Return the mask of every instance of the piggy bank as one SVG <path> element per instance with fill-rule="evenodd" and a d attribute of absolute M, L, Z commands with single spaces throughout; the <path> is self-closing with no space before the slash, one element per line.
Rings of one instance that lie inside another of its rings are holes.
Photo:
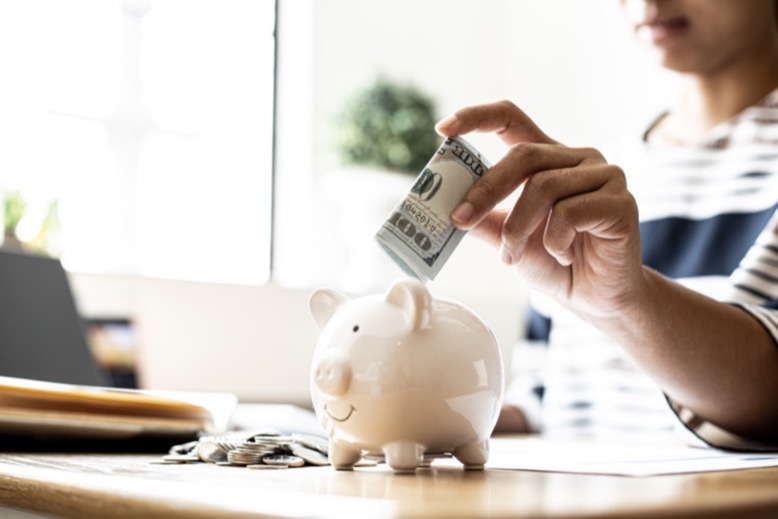
<path fill-rule="evenodd" d="M 330 439 L 329 460 L 336 469 L 349 470 L 365 455 L 382 456 L 395 472 L 413 472 L 435 456 L 452 455 L 468 469 L 482 469 L 488 458 L 488 440 L 497 419 L 503 395 L 503 366 L 500 350 L 491 331 L 476 314 L 456 302 L 433 298 L 422 283 L 414 279 L 403 279 L 394 283 L 386 293 L 351 299 L 333 290 L 318 290 L 310 297 L 310 309 L 320 331 L 312 362 L 310 381 L 314 410 Z"/>

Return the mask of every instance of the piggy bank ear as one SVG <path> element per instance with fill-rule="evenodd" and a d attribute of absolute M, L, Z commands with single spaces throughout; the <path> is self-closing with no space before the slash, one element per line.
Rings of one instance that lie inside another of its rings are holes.
<path fill-rule="evenodd" d="M 312 315 L 321 331 L 341 304 L 348 300 L 347 296 L 337 291 L 328 289 L 319 289 L 312 294 L 309 301 L 309 305 Z"/>
<path fill-rule="evenodd" d="M 432 314 L 432 297 L 424 285 L 418 280 L 409 278 L 395 282 L 389 289 L 386 296 L 386 301 L 402 308 L 407 320 L 411 326 L 412 331 L 418 331 L 430 326 Z"/>

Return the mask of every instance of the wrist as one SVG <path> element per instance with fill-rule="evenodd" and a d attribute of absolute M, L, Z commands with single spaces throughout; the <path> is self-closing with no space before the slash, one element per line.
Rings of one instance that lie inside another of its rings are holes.
<path fill-rule="evenodd" d="M 621 337 L 631 337 L 639 333 L 642 328 L 641 324 L 646 322 L 654 314 L 653 305 L 662 299 L 656 295 L 661 284 L 662 276 L 655 271 L 642 265 L 639 272 L 635 277 L 628 290 L 623 291 L 618 297 L 612 300 L 607 312 L 592 313 L 576 312 L 581 317 L 603 331 L 607 333 Z"/>

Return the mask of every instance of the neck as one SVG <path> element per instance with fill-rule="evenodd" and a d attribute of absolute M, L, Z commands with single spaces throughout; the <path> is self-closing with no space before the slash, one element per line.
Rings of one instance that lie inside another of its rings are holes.
<path fill-rule="evenodd" d="M 679 105 L 673 112 L 677 129 L 691 139 L 702 136 L 714 126 L 730 119 L 749 106 L 761 100 L 778 86 L 778 43 L 726 65 L 702 74 L 686 74 L 681 77 L 681 96 Z"/>

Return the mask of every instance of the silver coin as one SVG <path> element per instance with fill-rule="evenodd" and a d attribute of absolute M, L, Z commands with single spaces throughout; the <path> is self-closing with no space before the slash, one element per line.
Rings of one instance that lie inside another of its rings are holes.
<path fill-rule="evenodd" d="M 228 453 L 228 459 L 239 458 L 247 459 L 248 458 L 260 458 L 268 454 L 263 453 L 254 453 L 241 451 L 237 450 L 233 450 Z"/>
<path fill-rule="evenodd" d="M 227 452 L 246 442 L 248 438 L 244 435 L 224 435 L 212 438 L 216 444 L 223 450 Z"/>
<path fill-rule="evenodd" d="M 257 464 L 261 462 L 263 458 L 262 455 L 249 455 L 237 453 L 233 452 L 228 453 L 228 463 L 235 465 L 244 465 Z"/>
<path fill-rule="evenodd" d="M 425 452 L 422 458 L 426 461 L 429 460 L 451 458 L 452 454 L 449 452 Z"/>
<path fill-rule="evenodd" d="M 290 467 L 299 467 L 304 465 L 305 461 L 301 457 L 290 455 L 273 455 L 269 456 L 262 457 L 262 462 L 269 465 L 287 465 Z"/>
<path fill-rule="evenodd" d="M 296 434 L 296 433 L 291 436 L 296 442 L 308 448 L 316 450 L 325 455 L 328 455 L 329 451 L 329 442 L 327 438 L 305 434 Z"/>
<path fill-rule="evenodd" d="M 183 444 L 175 445 L 169 449 L 169 455 L 181 455 L 190 454 L 198 445 L 199 441 L 195 440 Z"/>
<path fill-rule="evenodd" d="M 185 464 L 188 462 L 178 461 L 168 461 L 160 459 L 158 460 L 153 460 L 149 461 L 149 464 L 162 465 L 180 465 Z"/>
<path fill-rule="evenodd" d="M 272 435 L 264 434 L 255 434 L 248 439 L 259 443 L 260 441 L 267 442 L 289 442 L 293 441 L 293 436 L 276 434 Z"/>
<path fill-rule="evenodd" d="M 220 446 L 217 442 L 212 439 L 205 439 L 200 442 L 195 450 L 195 452 L 200 459 L 205 462 L 214 463 L 227 460 L 227 452 L 223 449 Z"/>
<path fill-rule="evenodd" d="M 195 455 L 187 455 L 189 454 L 183 455 L 174 454 L 172 455 L 167 455 L 162 457 L 162 461 L 183 463 L 190 462 L 199 462 L 200 458 Z"/>
<path fill-rule="evenodd" d="M 247 452 L 270 452 L 274 451 L 279 447 L 276 445 L 265 444 L 261 444 L 250 442 L 245 442 L 237 446 L 235 450 L 239 450 Z"/>
<path fill-rule="evenodd" d="M 306 462 L 310 464 L 320 466 L 329 465 L 329 461 L 327 457 L 317 450 L 312 449 L 299 444 L 291 445 L 291 450 L 292 454 L 301 458 Z"/>
<path fill-rule="evenodd" d="M 249 469 L 256 470 L 270 470 L 287 469 L 290 467 L 287 465 L 280 465 L 258 464 L 252 464 L 245 466 Z"/>
<path fill-rule="evenodd" d="M 283 438 L 274 439 L 270 438 L 261 438 L 259 439 L 255 438 L 247 443 L 253 443 L 259 445 L 266 445 L 279 446 L 286 445 L 294 443 L 294 440 L 287 437 Z"/>
<path fill-rule="evenodd" d="M 364 460 L 368 460 L 373 461 L 380 463 L 384 463 L 385 461 L 385 457 L 383 453 L 377 452 L 369 452 L 364 454 L 362 459 Z"/>

